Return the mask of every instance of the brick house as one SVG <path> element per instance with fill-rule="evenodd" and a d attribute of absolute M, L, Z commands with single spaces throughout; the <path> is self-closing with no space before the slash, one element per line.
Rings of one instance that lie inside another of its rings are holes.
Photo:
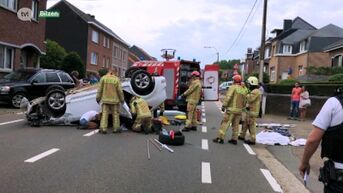
<path fill-rule="evenodd" d="M 329 58 L 331 59 L 331 66 L 334 67 L 343 67 L 343 39 L 341 40 L 336 42 L 324 48 L 325 52 L 329 54 Z"/>
<path fill-rule="evenodd" d="M 298 16 L 293 20 L 284 20 L 283 29 L 274 29 L 271 33 L 275 33 L 276 37 L 266 41 L 264 66 L 269 74 L 271 83 L 276 83 L 281 80 L 291 78 L 296 80 L 299 76 L 306 75 L 306 68 L 311 66 L 318 67 L 330 67 L 332 63 L 329 52 L 325 52 L 327 47 L 343 39 L 343 29 L 337 26 L 330 24 L 319 29 L 316 28 Z"/>
<path fill-rule="evenodd" d="M 48 9 L 51 10 L 58 10 L 60 13 L 60 18 L 47 20 L 46 27 L 46 38 L 57 42 L 69 52 L 72 51 L 77 52 L 85 65 L 87 74 L 92 73 L 97 74 L 99 69 L 104 68 L 109 68 L 116 69 L 119 76 L 123 76 L 128 64 L 128 53 L 129 45 L 110 29 L 95 19 L 95 16 L 83 12 L 65 0 L 62 0 Z"/>
<path fill-rule="evenodd" d="M 11 72 L 20 68 L 31 67 L 40 67 L 40 56 L 45 53 L 45 19 L 38 18 L 38 14 L 40 10 L 46 10 L 46 0 L 1 0 L 0 3 L 0 69 L 0 75 L 3 75 L 9 72 Z M 17 16 L 17 12 L 22 8 L 30 8 L 32 11 L 32 21 L 21 21 Z"/>

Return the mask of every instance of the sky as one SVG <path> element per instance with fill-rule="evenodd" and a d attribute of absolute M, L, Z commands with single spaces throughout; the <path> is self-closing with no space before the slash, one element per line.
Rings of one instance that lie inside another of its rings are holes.
<path fill-rule="evenodd" d="M 143 0 L 67 0 L 71 3 L 86 13 L 94 14 L 96 19 L 111 29 L 130 45 L 136 45 L 144 49 L 151 55 L 161 60 L 161 49 L 169 48 L 176 49 L 176 56 L 187 60 L 191 60 L 195 59 L 203 65 L 213 63 L 217 58 L 216 52 L 219 52 L 220 60 L 237 59 L 244 59 L 247 48 L 255 48 L 259 47 L 261 40 L 262 12 L 263 8 L 263 0 Z M 302 18 L 317 28 L 323 27 L 331 23 L 343 28 L 343 9 L 342 0 L 268 0 L 267 19 L 267 28 L 266 37 L 273 37 L 272 30 L 278 28 L 283 28 L 283 19 L 293 19 L 298 16 Z M 59 1 L 57 0 L 48 0 L 48 8 Z M 249 20 L 246 19 L 251 11 Z M 247 24 L 242 28 L 246 20 Z M 240 30 L 242 34 L 238 37 Z"/>

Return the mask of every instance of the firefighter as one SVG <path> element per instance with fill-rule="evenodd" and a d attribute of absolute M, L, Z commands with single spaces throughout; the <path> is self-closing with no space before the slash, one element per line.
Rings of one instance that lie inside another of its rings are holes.
<path fill-rule="evenodd" d="M 213 142 L 223 144 L 225 135 L 230 124 L 232 124 L 232 130 L 233 128 L 232 137 L 228 142 L 232 144 L 237 145 L 238 133 L 238 128 L 241 116 L 242 110 L 244 108 L 246 91 L 241 85 L 242 77 L 238 74 L 233 76 L 233 80 L 234 84 L 230 86 L 227 92 L 223 102 L 222 111 L 226 111 L 225 112 L 219 131 L 218 137 L 214 139 L 213 138 Z"/>
<path fill-rule="evenodd" d="M 246 108 L 247 112 L 246 114 L 246 118 L 242 127 L 242 130 L 239 137 L 240 140 L 244 140 L 247 144 L 251 145 L 255 145 L 256 141 L 256 118 L 257 118 L 259 114 L 260 106 L 261 94 L 259 90 L 258 80 L 256 77 L 252 76 L 247 79 L 248 86 L 250 91 L 249 92 L 246 97 L 247 102 L 247 106 Z M 245 140 L 245 136 L 248 129 L 249 130 L 250 136 L 250 140 Z"/>
<path fill-rule="evenodd" d="M 120 79 L 115 75 L 115 71 L 113 70 L 109 70 L 107 74 L 101 78 L 100 83 L 100 85 L 98 89 L 96 97 L 96 101 L 99 103 L 101 102 L 102 113 L 101 118 L 100 125 L 100 129 L 99 133 L 104 134 L 108 133 L 107 132 L 108 124 L 108 118 L 109 114 L 112 114 L 113 132 L 113 133 L 117 133 L 120 132 L 120 127 L 119 110 L 120 104 L 124 102 L 124 96 L 121 85 Z"/>
<path fill-rule="evenodd" d="M 187 118 L 185 127 L 182 131 L 188 131 L 192 130 L 196 131 L 197 129 L 197 118 L 196 107 L 199 102 L 201 95 L 201 91 L 202 87 L 200 79 L 200 73 L 197 71 L 193 71 L 191 74 L 191 83 L 189 87 L 181 96 L 182 97 L 186 97 L 187 105 Z"/>
<path fill-rule="evenodd" d="M 151 132 L 152 122 L 151 124 L 152 118 L 152 114 L 149 108 L 148 104 L 145 100 L 140 97 L 136 96 L 133 96 L 130 101 L 130 109 L 133 116 L 135 118 L 134 123 L 132 127 L 132 130 L 138 132 L 144 131 L 146 134 L 150 132 Z"/>

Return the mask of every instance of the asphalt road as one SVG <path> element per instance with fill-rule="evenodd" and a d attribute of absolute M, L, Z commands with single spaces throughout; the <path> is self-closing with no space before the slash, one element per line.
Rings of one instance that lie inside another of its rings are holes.
<path fill-rule="evenodd" d="M 151 160 L 147 158 L 146 140 L 158 137 L 152 134 L 148 135 L 126 132 L 119 134 L 113 134 L 101 135 L 97 133 L 89 136 L 83 135 L 93 131 L 78 130 L 73 127 L 58 126 L 54 127 L 31 127 L 26 124 L 23 115 L 13 114 L 0 115 L 0 192 L 21 193 L 47 193 L 51 192 L 66 193 L 80 192 L 85 193 L 122 193 L 140 193 L 144 192 L 153 193 L 198 193 L 202 192 L 215 193 L 262 193 L 275 192 L 265 176 L 260 170 L 266 168 L 255 156 L 250 154 L 241 142 L 236 146 L 227 143 L 227 138 L 224 145 L 215 144 L 211 141 L 217 134 L 222 115 L 215 102 L 206 102 L 203 109 L 205 121 L 203 125 L 198 127 L 198 131 L 186 133 L 186 144 L 182 146 L 171 147 L 176 152 L 172 153 L 165 150 L 159 151 L 150 143 Z M 47 156 L 40 159 L 34 157 L 46 151 Z"/>

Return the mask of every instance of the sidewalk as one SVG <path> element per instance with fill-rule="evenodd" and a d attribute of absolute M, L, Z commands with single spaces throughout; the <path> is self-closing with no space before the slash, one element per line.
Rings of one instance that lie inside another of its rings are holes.
<path fill-rule="evenodd" d="M 265 148 L 290 171 L 300 180 L 302 180 L 297 170 L 303 154 L 304 148 L 303 146 L 299 147 L 287 146 L 267 146 L 266 144 Z M 312 124 L 312 120 L 299 121 L 293 120 L 287 120 L 287 116 L 266 115 L 262 118 L 257 120 L 258 123 L 272 123 L 291 124 L 295 124 L 296 126 L 292 128 L 289 128 L 289 130 L 294 137 L 298 139 L 299 138 L 305 138 L 305 140 L 313 127 Z M 318 181 L 319 169 L 322 166 L 323 162 L 320 156 L 320 145 L 316 153 L 312 157 L 310 162 L 311 164 L 311 170 L 308 188 L 312 192 L 321 192 L 323 191 L 321 182 Z"/>

